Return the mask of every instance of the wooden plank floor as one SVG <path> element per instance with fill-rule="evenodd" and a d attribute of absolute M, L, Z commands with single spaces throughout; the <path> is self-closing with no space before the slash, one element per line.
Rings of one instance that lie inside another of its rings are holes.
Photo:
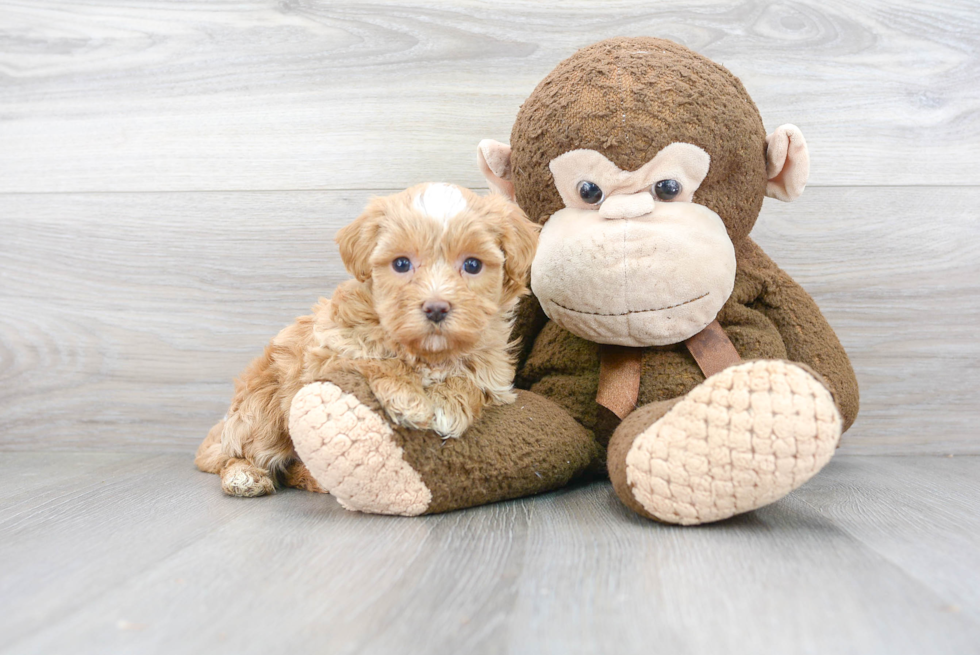
<path fill-rule="evenodd" d="M 980 457 L 840 457 L 808 485 L 777 504 L 721 524 L 691 529 L 651 524 L 621 507 L 607 482 L 446 515 L 408 519 L 346 513 L 331 497 L 289 490 L 262 500 L 223 497 L 216 477 L 197 472 L 186 455 L 14 453 L 0 459 L 0 563 L 0 653 L 254 653 L 283 652 L 448 654 L 453 653 L 808 653 L 969 654 L 980 650 Z"/>

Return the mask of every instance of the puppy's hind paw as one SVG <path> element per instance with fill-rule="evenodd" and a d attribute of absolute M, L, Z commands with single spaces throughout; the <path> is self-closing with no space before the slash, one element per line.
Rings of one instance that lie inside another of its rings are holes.
<path fill-rule="evenodd" d="M 228 495 L 240 497 L 257 497 L 275 493 L 275 485 L 268 473 L 254 466 L 244 459 L 231 459 L 221 471 L 221 482 L 222 490 Z"/>

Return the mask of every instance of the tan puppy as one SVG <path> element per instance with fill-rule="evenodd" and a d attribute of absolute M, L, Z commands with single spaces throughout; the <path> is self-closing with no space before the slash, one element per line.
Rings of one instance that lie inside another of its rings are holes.
<path fill-rule="evenodd" d="M 498 196 L 481 197 L 464 188 L 445 184 L 422 184 L 389 197 L 375 198 L 355 221 L 338 232 L 336 238 L 345 267 L 356 278 L 340 284 L 329 301 L 321 298 L 309 315 L 281 331 L 241 375 L 227 416 L 213 427 L 198 450 L 195 462 L 201 470 L 220 474 L 224 492 L 238 496 L 258 496 L 273 492 L 278 482 L 320 491 L 297 458 L 286 428 L 291 401 L 300 388 L 335 371 L 352 371 L 364 376 L 391 420 L 401 426 L 434 430 L 447 438 L 461 436 L 487 405 L 513 403 L 514 364 L 509 341 L 513 310 L 519 297 L 527 292 L 526 283 L 537 240 L 537 229 L 516 205 Z"/>

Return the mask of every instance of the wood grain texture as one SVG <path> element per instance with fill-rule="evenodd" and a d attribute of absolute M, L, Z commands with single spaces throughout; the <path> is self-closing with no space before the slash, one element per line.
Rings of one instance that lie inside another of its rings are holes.
<path fill-rule="evenodd" d="M 747 84 L 770 130 L 788 121 L 801 126 L 813 155 L 812 185 L 974 185 L 980 182 L 980 16 L 972 1 L 900 1 L 706 2 L 691 0 L 671 3 L 566 1 L 561 3 L 475 2 L 245 1 L 232 3 L 134 0 L 123 6 L 101 0 L 12 0 L 0 8 L 0 192 L 398 188 L 434 178 L 481 186 L 474 160 L 475 144 L 485 136 L 506 141 L 519 104 L 558 61 L 591 42 L 618 35 L 650 35 L 675 39 L 726 65 Z"/>
<path fill-rule="evenodd" d="M 114 449 L 124 444 L 150 450 L 179 448 L 186 451 L 227 408 L 233 379 L 273 336 L 346 277 L 332 238 L 337 229 L 354 218 L 372 193 L 358 193 L 106 194 L 0 196 L 6 238 L 0 242 L 0 267 L 4 283 L 0 293 L 0 403 L 3 407 L 0 429 L 3 444 Z"/>
<path fill-rule="evenodd" d="M 67 448 L 190 452 L 228 405 L 234 377 L 275 333 L 346 277 L 332 240 L 333 232 L 355 216 L 373 192 L 95 194 L 0 195 L 5 234 L 0 253 L 0 449 Z M 859 420 L 846 437 L 843 453 L 980 452 L 976 398 L 980 396 L 980 345 L 975 337 L 980 318 L 980 228 L 980 189 L 945 189 L 936 197 L 912 189 L 814 188 L 791 206 L 768 200 L 753 234 L 774 259 L 814 295 L 853 359 L 863 394 Z"/>
<path fill-rule="evenodd" d="M 972 653 L 980 641 L 980 570 L 973 545 L 980 536 L 977 488 L 980 458 L 853 458 L 835 461 L 803 489 L 765 509 L 713 526 L 681 528 L 645 521 L 622 507 L 606 483 L 439 516 L 406 519 L 345 513 L 331 497 L 292 491 L 261 499 L 237 499 L 221 496 L 216 477 L 194 471 L 187 456 L 13 453 L 0 458 L 0 525 L 6 537 L 0 542 L 0 628 L 3 653 L 323 652 L 332 653 L 596 653 L 600 652 L 741 653 Z M 76 467 L 83 460 L 90 473 L 52 480 L 50 485 L 9 495 L 31 470 Z M 898 482 L 914 472 L 916 485 L 903 489 Z"/>
<path fill-rule="evenodd" d="M 973 619 L 980 619 L 980 587 L 965 571 L 980 571 L 980 548 L 976 547 L 980 530 L 980 479 L 978 458 L 895 457 L 881 458 L 843 458 L 820 473 L 821 484 L 806 486 L 794 495 L 794 500 L 803 502 L 834 521 L 842 529 L 949 601 L 951 610 L 969 613 Z"/>

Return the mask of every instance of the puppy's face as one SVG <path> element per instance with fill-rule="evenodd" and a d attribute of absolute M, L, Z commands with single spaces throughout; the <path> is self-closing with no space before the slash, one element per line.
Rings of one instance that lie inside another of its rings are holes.
<path fill-rule="evenodd" d="M 537 240 L 537 229 L 516 205 L 498 196 L 480 197 L 464 188 L 445 184 L 422 184 L 392 196 L 374 199 L 360 217 L 336 236 L 346 268 L 361 281 L 370 281 L 375 309 L 388 336 L 424 358 L 443 358 L 463 353 L 476 344 L 492 319 L 511 309 L 519 297 L 527 292 L 526 283 Z"/>

